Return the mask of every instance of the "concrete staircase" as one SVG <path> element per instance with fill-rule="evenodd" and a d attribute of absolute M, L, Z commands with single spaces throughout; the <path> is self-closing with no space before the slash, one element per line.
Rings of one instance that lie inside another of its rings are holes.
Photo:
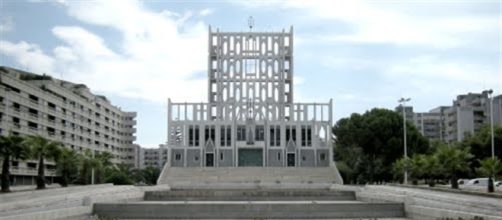
<path fill-rule="evenodd" d="M 75 186 L 64 188 L 58 188 L 42 190 L 34 190 L 22 192 L 15 192 L 7 194 L 0 194 L 0 220 L 17 220 L 40 219 L 89 219 L 92 209 L 91 204 L 95 202 L 108 202 L 141 201 L 145 192 L 140 188 L 132 186 L 114 186 L 111 184 L 98 184 L 100 185 Z"/>
<path fill-rule="evenodd" d="M 170 167 L 166 166 L 158 180 L 158 184 L 168 184 L 173 187 L 190 185 L 190 187 L 212 183 L 232 183 L 244 184 L 274 183 L 281 184 L 285 183 L 290 184 L 317 184 L 321 183 L 328 184 L 343 184 L 343 181 L 339 175 L 335 167 L 201 167 Z"/>
<path fill-rule="evenodd" d="M 194 188 L 190 189 L 184 188 L 173 188 L 169 191 L 155 191 L 145 192 L 144 201 L 121 203 L 95 203 L 93 209 L 94 213 L 101 217 L 116 219 L 337 219 L 392 218 L 404 218 L 404 208 L 402 203 L 381 203 L 356 201 L 354 191 L 334 191 L 324 188 L 288 189 L 270 188 L 223 189 L 217 185 L 216 187 Z"/>

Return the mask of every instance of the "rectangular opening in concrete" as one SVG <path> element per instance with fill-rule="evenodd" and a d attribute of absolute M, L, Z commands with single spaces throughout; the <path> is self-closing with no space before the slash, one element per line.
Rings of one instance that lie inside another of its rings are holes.
<path fill-rule="evenodd" d="M 260 147 L 260 149 L 252 148 L 254 149 L 239 149 L 238 154 L 238 166 L 263 166 L 263 151 Z"/>
<path fill-rule="evenodd" d="M 287 156 L 287 166 L 290 167 L 294 167 L 295 165 L 295 154 L 291 153 L 288 153 Z"/>
<path fill-rule="evenodd" d="M 214 154 L 212 153 L 206 153 L 206 166 L 209 167 L 213 167 L 214 165 Z"/>

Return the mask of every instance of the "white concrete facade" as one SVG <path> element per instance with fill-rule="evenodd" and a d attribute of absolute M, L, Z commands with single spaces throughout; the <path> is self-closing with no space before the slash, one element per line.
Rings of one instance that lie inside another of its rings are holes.
<path fill-rule="evenodd" d="M 490 123 L 490 99 L 486 91 L 481 93 L 470 93 L 462 95 L 458 95 L 456 100 L 454 100 L 452 106 L 440 106 L 427 112 L 413 112 L 412 106 L 407 106 L 405 110 L 407 120 L 412 121 L 420 133 L 430 140 L 438 140 L 449 143 L 463 140 L 466 134 L 473 134 L 481 129 L 481 127 Z M 502 125 L 502 95 L 493 97 L 493 123 L 498 126 Z M 394 110 L 401 114 L 402 110 L 399 105 Z"/>
<path fill-rule="evenodd" d="M 178 167 L 234 167 L 238 166 L 313 167 L 321 167 L 334 166 L 331 138 L 332 114 L 332 101 L 324 103 L 293 103 L 293 74 L 294 70 L 293 53 L 293 27 L 289 31 L 275 32 L 227 32 L 213 31 L 209 27 L 208 42 L 208 103 L 180 103 L 168 101 L 168 130 L 169 166 Z"/>
<path fill-rule="evenodd" d="M 0 67 L 0 135 L 8 135 L 10 132 L 15 135 L 40 135 L 52 140 L 61 142 L 67 147 L 81 153 L 87 149 L 93 150 L 97 153 L 102 152 L 110 152 L 114 157 L 112 162 L 129 164 L 135 167 L 135 147 L 133 143 L 136 139 L 135 135 L 136 113 L 122 111 L 119 107 L 113 106 L 104 96 L 94 95 L 84 84 L 77 84 L 6 67 Z M 30 176 L 34 174 L 29 170 L 37 167 L 23 165 L 23 160 L 16 166 L 12 166 L 12 173 Z M 13 172 L 23 167 L 28 167 L 21 173 Z M 49 168 L 48 176 L 56 174 Z"/>
<path fill-rule="evenodd" d="M 154 167 L 162 169 L 163 167 L 166 163 L 168 159 L 168 152 L 167 145 L 163 144 L 160 144 L 158 148 L 141 148 L 139 152 L 139 169 L 143 169 L 147 167 Z"/>

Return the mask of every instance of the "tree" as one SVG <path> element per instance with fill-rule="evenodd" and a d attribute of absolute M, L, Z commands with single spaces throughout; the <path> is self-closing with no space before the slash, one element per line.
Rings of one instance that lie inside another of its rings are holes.
<path fill-rule="evenodd" d="M 68 184 L 72 182 L 77 178 L 78 174 L 78 167 L 80 158 L 78 154 L 73 150 L 67 148 L 63 148 L 61 152 L 61 155 L 56 162 L 58 172 L 61 177 L 60 182 L 61 186 L 64 187 L 68 186 Z"/>
<path fill-rule="evenodd" d="M 474 156 L 469 153 L 469 148 L 463 148 L 459 145 L 451 146 L 451 147 L 444 144 L 439 145 L 436 150 L 434 154 L 438 162 L 440 170 L 444 174 L 446 178 L 450 179 L 451 186 L 454 190 L 459 188 L 458 181 L 458 176 L 463 173 L 469 172 L 470 159 Z"/>
<path fill-rule="evenodd" d="M 403 158 L 404 149 L 403 142 L 403 124 L 401 115 L 391 110 L 375 108 L 361 115 L 354 113 L 348 118 L 344 118 L 338 121 L 333 128 L 333 132 L 335 136 L 335 158 L 338 163 L 348 165 L 350 173 L 346 173 L 342 170 L 339 170 L 345 178 L 345 182 L 351 182 L 368 183 L 383 181 L 390 181 L 394 179 L 392 168 L 392 164 L 398 159 Z M 429 146 L 428 140 L 420 134 L 411 122 L 407 122 L 407 139 L 408 157 L 416 153 L 424 153 L 428 150 Z M 350 148 L 360 148 L 361 152 L 355 159 L 351 152 Z"/>
<path fill-rule="evenodd" d="M 82 155 L 80 155 L 79 166 L 79 176 L 77 182 L 80 184 L 86 185 L 90 183 L 91 175 L 91 170 L 93 169 L 94 163 L 92 153 L 90 149 L 86 149 Z"/>
<path fill-rule="evenodd" d="M 426 171 L 424 168 L 426 162 L 425 155 L 421 154 L 415 154 L 410 158 L 402 158 L 396 161 L 393 166 L 394 173 L 398 178 L 401 177 L 404 172 L 407 171 L 409 176 L 412 181 L 413 185 L 417 185 L 419 180 L 424 176 L 424 172 Z"/>
<path fill-rule="evenodd" d="M 108 183 L 112 183 L 118 185 L 126 185 L 133 184 L 134 182 L 131 177 L 132 175 L 133 177 L 133 171 L 129 165 L 124 164 L 120 164 L 115 167 L 111 169 L 108 170 L 106 175 L 105 182 Z"/>
<path fill-rule="evenodd" d="M 489 124 L 483 126 L 477 133 L 467 135 L 461 143 L 462 147 L 469 147 L 471 152 L 474 156 L 471 162 L 471 170 L 474 171 L 480 166 L 478 159 L 491 157 L 491 129 Z M 494 126 L 494 146 L 502 146 L 502 126 Z M 496 148 L 495 153 L 495 157 L 502 158 L 502 150 L 497 150 Z"/>
<path fill-rule="evenodd" d="M 481 175 L 489 177 L 488 178 L 488 182 L 487 191 L 490 192 L 494 192 L 494 177 L 501 172 L 502 172 L 502 164 L 498 158 L 486 158 L 488 159 L 481 160 L 479 161 L 480 165 L 481 166 L 475 170 Z"/>
<path fill-rule="evenodd" d="M 61 153 L 61 148 L 63 145 L 59 142 L 49 140 L 41 136 L 28 136 L 27 143 L 31 146 L 32 150 L 33 156 L 38 159 L 38 166 L 37 185 L 37 189 L 45 189 L 45 170 L 44 159 L 51 159 L 57 161 Z"/>
<path fill-rule="evenodd" d="M 423 173 L 423 177 L 426 181 L 430 187 L 434 187 L 436 179 L 439 177 L 441 171 L 440 170 L 439 166 L 440 166 L 436 156 L 432 155 L 424 155 Z"/>
<path fill-rule="evenodd" d="M 144 178 L 146 182 L 144 183 L 151 185 L 156 185 L 157 181 L 158 178 L 161 172 L 162 171 L 158 168 L 149 166 L 142 170 L 141 171 L 142 175 Z"/>
<path fill-rule="evenodd" d="M 113 157 L 112 153 L 106 152 L 101 152 L 97 154 L 96 154 L 94 159 L 92 160 L 93 162 L 93 167 L 95 170 L 95 182 L 97 183 L 101 183 L 105 182 L 106 176 L 106 171 L 109 169 L 115 168 L 111 161 Z"/>
<path fill-rule="evenodd" d="M 21 160 L 29 158 L 30 149 L 25 143 L 25 138 L 20 136 L 11 135 L 7 136 L 0 136 L 0 156 L 3 161 L 2 167 L 1 184 L 1 192 L 10 192 L 10 166 L 11 160 L 17 159 L 21 159 Z"/>

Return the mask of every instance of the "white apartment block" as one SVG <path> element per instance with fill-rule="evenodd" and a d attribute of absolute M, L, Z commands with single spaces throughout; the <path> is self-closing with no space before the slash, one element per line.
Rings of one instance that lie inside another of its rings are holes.
<path fill-rule="evenodd" d="M 413 108 L 410 106 L 405 107 L 406 119 L 414 123 L 420 133 L 430 140 L 438 140 L 450 143 L 463 140 L 466 134 L 473 134 L 481 129 L 481 127 L 490 123 L 490 98 L 486 91 L 481 93 L 470 93 L 462 95 L 458 95 L 456 100 L 454 100 L 452 106 L 441 106 L 433 109 L 428 112 L 419 113 L 413 112 Z M 493 121 L 494 125 L 502 125 L 502 94 L 493 98 Z M 395 109 L 397 113 L 402 113 L 402 109 L 400 105 Z"/>
<path fill-rule="evenodd" d="M 114 157 L 111 162 L 129 164 L 133 166 L 137 165 L 136 154 L 136 147 L 133 143 L 136 139 L 135 135 L 136 113 L 123 111 L 109 102 L 106 97 L 92 94 L 84 84 L 77 84 L 43 75 L 43 76 L 7 67 L 0 67 L 0 135 L 7 135 L 11 133 L 15 135 L 40 135 L 52 140 L 61 142 L 67 147 L 81 153 L 88 149 L 96 153 L 103 152 L 110 152 Z M 12 164 L 12 174 L 25 177 L 27 185 L 31 176 L 36 175 L 36 162 L 28 162 L 17 161 Z M 54 164 L 47 163 L 48 176 L 55 176 Z"/>
<path fill-rule="evenodd" d="M 163 167 L 166 163 L 168 159 L 168 152 L 167 145 L 163 144 L 159 144 L 159 148 L 141 148 L 140 150 L 140 154 L 138 158 L 140 158 L 139 169 L 143 169 L 147 167 L 153 167 L 157 168 L 162 169 Z"/>

